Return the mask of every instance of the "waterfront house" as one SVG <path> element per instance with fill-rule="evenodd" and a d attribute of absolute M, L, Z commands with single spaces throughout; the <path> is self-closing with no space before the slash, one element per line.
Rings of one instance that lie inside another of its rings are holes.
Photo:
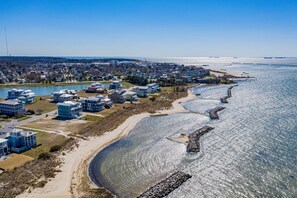
<path fill-rule="evenodd" d="M 101 83 L 97 82 L 95 83 L 94 83 L 89 86 L 88 87 L 86 91 L 86 92 L 95 93 L 103 93 L 104 91 L 105 90 L 101 87 Z"/>
<path fill-rule="evenodd" d="M 137 93 L 129 90 L 127 90 L 123 95 L 127 101 L 137 101 L 138 100 Z"/>
<path fill-rule="evenodd" d="M 95 97 L 97 97 L 100 98 L 103 103 L 104 103 L 104 107 L 107 108 L 111 108 L 113 104 L 113 102 L 110 98 L 102 96 L 103 95 L 99 95 Z"/>
<path fill-rule="evenodd" d="M 14 100 L 8 100 L 0 101 L 0 114 L 12 115 L 23 114 L 25 112 L 25 108 L 24 104 L 20 101 L 16 99 Z"/>
<path fill-rule="evenodd" d="M 0 157 L 4 156 L 8 154 L 8 140 L 6 139 L 0 138 Z"/>
<path fill-rule="evenodd" d="M 149 93 L 148 90 L 148 86 L 135 86 L 137 87 L 133 87 L 132 91 L 136 92 L 138 97 L 145 98 L 147 97 Z"/>
<path fill-rule="evenodd" d="M 11 152 L 20 153 L 24 151 L 28 150 L 37 146 L 37 138 L 36 136 L 37 132 L 26 131 L 19 129 L 13 129 L 13 131 L 8 133 L 6 138 L 8 141 L 8 147 Z"/>
<path fill-rule="evenodd" d="M 113 102 L 114 103 L 124 103 L 126 101 L 124 96 L 123 95 L 124 91 L 113 91 L 113 92 L 108 95 L 108 96 Z"/>
<path fill-rule="evenodd" d="M 59 102 L 70 101 L 74 99 L 77 95 L 75 90 L 59 90 L 61 91 L 54 92 L 52 93 L 52 97 L 54 102 Z"/>
<path fill-rule="evenodd" d="M 64 101 L 66 102 L 56 104 L 58 105 L 58 116 L 64 118 L 77 118 L 81 116 L 82 111 L 82 107 L 80 103 L 71 101 Z"/>
<path fill-rule="evenodd" d="M 25 91 L 22 89 L 12 89 L 8 91 L 8 97 L 6 98 L 11 99 L 16 99 L 21 96 L 21 94 Z"/>
<path fill-rule="evenodd" d="M 103 101 L 102 102 L 100 97 L 91 97 L 89 98 L 82 98 L 81 101 L 83 111 L 85 111 L 98 112 L 104 109 L 105 107 L 105 105 Z"/>
<path fill-rule="evenodd" d="M 159 84 L 155 83 L 152 83 L 147 85 L 148 89 L 148 93 L 150 94 L 154 94 L 155 93 L 160 92 L 160 88 Z"/>
<path fill-rule="evenodd" d="M 36 101 L 36 97 L 34 92 L 30 90 L 24 90 L 21 94 L 19 98 L 18 96 L 18 100 L 19 100 L 25 104 L 30 104 L 35 102 Z"/>
<path fill-rule="evenodd" d="M 109 89 L 118 89 L 122 87 L 122 84 L 118 81 L 114 81 L 110 84 Z"/>

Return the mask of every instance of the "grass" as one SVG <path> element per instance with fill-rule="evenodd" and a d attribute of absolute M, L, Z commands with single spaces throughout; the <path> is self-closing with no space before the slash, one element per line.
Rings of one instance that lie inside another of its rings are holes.
<path fill-rule="evenodd" d="M 8 119 L 0 118 L 0 121 L 7 122 L 11 122 L 13 120 Z"/>
<path fill-rule="evenodd" d="M 91 121 L 94 122 L 98 122 L 103 119 L 102 117 L 90 115 L 87 115 L 83 117 L 82 116 L 81 120 Z"/>
<path fill-rule="evenodd" d="M 30 104 L 26 105 L 26 107 L 29 111 L 30 108 L 30 110 L 34 110 L 35 112 L 39 110 L 41 110 L 42 113 L 46 113 L 54 110 L 57 109 L 57 105 L 56 103 L 52 103 L 52 102 L 48 100 L 51 97 L 49 96 L 43 96 L 41 97 L 39 96 L 35 99 L 37 99 L 35 103 Z"/>
<path fill-rule="evenodd" d="M 32 118 L 30 116 L 27 116 L 17 119 L 18 122 L 29 119 L 30 118 Z"/>
<path fill-rule="evenodd" d="M 67 138 L 61 135 L 37 131 L 37 143 L 42 145 L 35 148 L 32 148 L 32 149 L 25 152 L 22 154 L 24 155 L 35 158 L 38 158 L 39 154 L 45 152 L 49 152 L 50 148 L 55 145 L 62 145 L 67 139 Z"/>
<path fill-rule="evenodd" d="M 29 161 L 33 160 L 34 158 L 21 154 L 11 154 L 6 160 L 0 161 L 0 168 L 4 169 L 5 171 L 12 170 L 15 168 L 20 166 L 24 164 Z"/>

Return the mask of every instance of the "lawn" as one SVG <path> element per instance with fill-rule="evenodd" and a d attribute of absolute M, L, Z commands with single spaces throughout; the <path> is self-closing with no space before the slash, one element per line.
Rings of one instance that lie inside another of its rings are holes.
<path fill-rule="evenodd" d="M 41 110 L 41 113 L 46 113 L 57 109 L 57 104 L 50 101 L 47 99 L 50 99 L 50 96 L 44 96 L 40 97 L 40 96 L 36 98 L 36 102 L 31 104 L 26 105 L 26 109 L 29 110 L 34 110 L 35 112 L 39 110 Z"/>
<path fill-rule="evenodd" d="M 0 118 L 0 121 L 7 122 L 11 122 L 11 120 L 10 119 Z"/>
<path fill-rule="evenodd" d="M 32 118 L 30 116 L 27 116 L 17 119 L 18 122 L 29 119 L 30 118 Z"/>
<path fill-rule="evenodd" d="M 34 148 L 23 153 L 21 154 L 35 158 L 38 158 L 38 155 L 41 153 L 45 152 L 49 152 L 50 148 L 55 145 L 60 145 L 64 143 L 67 139 L 67 138 L 61 135 L 49 133 L 43 132 L 38 132 L 37 130 L 37 143 L 42 145 L 35 148 Z"/>
<path fill-rule="evenodd" d="M 21 154 L 10 154 L 6 160 L 0 160 L 0 168 L 4 169 L 6 171 L 11 170 L 24 164 L 29 161 L 33 160 L 34 158 Z"/>
<path fill-rule="evenodd" d="M 83 120 L 95 122 L 98 122 L 103 119 L 103 117 L 90 115 L 87 115 L 79 119 Z"/>

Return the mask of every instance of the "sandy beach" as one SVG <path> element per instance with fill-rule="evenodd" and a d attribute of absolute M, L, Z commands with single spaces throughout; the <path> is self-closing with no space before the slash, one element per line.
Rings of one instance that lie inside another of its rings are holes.
<path fill-rule="evenodd" d="M 104 133 L 104 135 L 97 137 L 90 138 L 89 140 L 80 140 L 78 144 L 80 146 L 68 152 L 65 156 L 61 156 L 63 163 L 60 168 L 61 172 L 57 172 L 56 176 L 53 178 L 42 188 L 29 189 L 24 193 L 16 197 L 22 198 L 26 197 L 27 198 L 54 198 L 61 197 L 65 198 L 70 197 L 78 197 L 80 194 L 79 190 L 77 189 L 79 182 L 83 176 L 84 171 L 88 166 L 89 163 L 95 155 L 107 146 L 112 143 L 128 135 L 131 130 L 136 126 L 138 122 L 152 114 L 146 113 L 135 115 L 130 117 L 122 124 L 112 131 Z M 187 101 L 191 100 L 195 98 L 195 96 L 190 88 L 188 91 L 188 96 L 174 101 L 171 109 L 158 111 L 157 113 L 168 114 L 172 114 L 180 112 L 187 112 L 182 106 L 181 104 Z"/>

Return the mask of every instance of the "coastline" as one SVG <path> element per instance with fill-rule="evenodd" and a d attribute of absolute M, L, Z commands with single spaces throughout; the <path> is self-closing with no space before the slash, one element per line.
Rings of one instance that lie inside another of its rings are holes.
<path fill-rule="evenodd" d="M 90 163 L 95 156 L 106 147 L 111 144 L 115 142 L 128 135 L 133 128 L 143 119 L 153 114 L 147 113 L 143 113 L 131 116 L 115 129 L 109 132 L 105 132 L 102 136 L 93 137 L 88 140 L 81 140 L 78 144 L 79 146 L 73 150 L 68 152 L 65 156 L 60 156 L 63 162 L 60 168 L 61 171 L 57 173 L 55 177 L 50 180 L 43 188 L 28 189 L 22 194 L 16 197 L 39 197 L 49 198 L 58 197 L 78 197 L 85 194 L 81 192 L 79 188 L 81 179 L 84 177 L 84 174 Z M 194 99 L 196 96 L 192 93 L 192 89 L 190 88 L 187 96 L 176 100 L 172 103 L 172 107 L 170 109 L 162 110 L 157 111 L 156 114 L 172 114 L 182 112 L 189 112 L 183 108 L 181 104 L 187 101 Z M 99 188 L 88 177 L 88 182 L 92 188 Z"/>

